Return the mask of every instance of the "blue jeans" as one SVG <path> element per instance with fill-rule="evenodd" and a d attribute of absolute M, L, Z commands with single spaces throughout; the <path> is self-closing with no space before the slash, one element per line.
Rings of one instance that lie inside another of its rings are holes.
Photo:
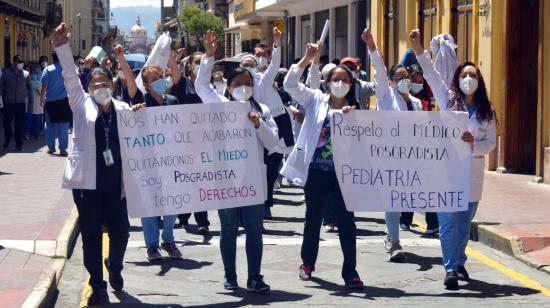
<path fill-rule="evenodd" d="M 145 218 L 141 218 L 142 226 L 146 247 L 149 248 L 155 246 L 159 246 L 159 238 L 160 232 L 159 223 L 157 217 L 147 217 Z M 177 215 L 170 215 L 168 216 L 163 216 L 163 226 L 162 239 L 164 243 L 174 243 L 174 235 L 173 231 Z"/>
<path fill-rule="evenodd" d="M 469 238 L 471 222 L 475 215 L 478 207 L 478 202 L 469 202 L 467 211 L 444 213 L 438 213 L 440 237 L 444 265 L 446 272 L 457 271 L 459 266 L 464 266 L 467 259 L 465 251 Z"/>
<path fill-rule="evenodd" d="M 27 112 L 26 114 L 24 132 L 25 135 L 31 135 L 35 137 L 39 135 L 41 128 L 41 114 L 34 114 L 31 112 Z"/>
<path fill-rule="evenodd" d="M 50 151 L 51 150 L 55 150 L 55 140 L 57 136 L 59 143 L 59 149 L 63 151 L 67 149 L 68 145 L 68 136 L 69 122 L 64 122 L 54 123 L 50 121 L 48 116 L 46 112 L 45 131 L 45 135 L 46 143 Z"/>
<path fill-rule="evenodd" d="M 392 242 L 400 241 L 399 240 L 399 225 L 401 213 L 399 212 L 385 212 L 386 230 L 388 236 Z"/>
<path fill-rule="evenodd" d="M 247 258 L 248 274 L 248 278 L 257 278 L 261 272 L 261 265 L 263 249 L 262 227 L 264 211 L 264 204 L 259 204 L 238 208 L 220 209 L 218 212 L 221 225 L 220 238 L 220 249 L 226 277 L 236 278 L 236 260 L 237 236 L 240 218 L 242 216 L 243 223 L 246 235 L 246 243 L 245 245 Z"/>

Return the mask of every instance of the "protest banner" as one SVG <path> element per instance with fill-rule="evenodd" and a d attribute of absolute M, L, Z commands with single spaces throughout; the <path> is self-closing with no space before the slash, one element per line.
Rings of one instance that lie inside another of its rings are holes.
<path fill-rule="evenodd" d="M 471 146 L 460 139 L 468 127 L 466 113 L 436 112 L 355 111 L 344 114 L 339 111 L 331 113 L 331 137 L 336 173 L 347 209 L 351 211 L 424 212 L 451 212 L 467 210 L 470 185 L 471 161 Z"/>
<path fill-rule="evenodd" d="M 137 112 L 129 111 L 117 111 L 118 126 L 122 160 L 124 185 L 128 203 L 128 210 L 130 217 L 145 217 L 169 215 L 264 203 L 264 179 L 261 174 L 255 129 L 248 117 L 250 105 L 231 101 L 231 103 L 181 105 L 146 108 Z"/>

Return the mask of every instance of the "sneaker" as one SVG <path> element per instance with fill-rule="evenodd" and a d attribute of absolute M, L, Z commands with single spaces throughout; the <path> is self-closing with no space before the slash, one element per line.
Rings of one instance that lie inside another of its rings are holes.
<path fill-rule="evenodd" d="M 226 277 L 228 276 L 224 277 L 224 289 L 229 290 L 236 290 L 239 288 L 236 277 Z"/>
<path fill-rule="evenodd" d="M 179 227 L 184 229 L 187 233 L 189 230 L 189 224 L 188 222 L 180 221 L 178 225 Z"/>
<path fill-rule="evenodd" d="M 61 150 L 60 152 L 60 156 L 62 157 L 66 157 L 68 156 L 68 152 L 65 150 Z"/>
<path fill-rule="evenodd" d="M 163 257 L 161 253 L 160 252 L 160 248 L 157 246 L 153 246 L 148 248 L 147 249 L 147 259 L 150 261 L 155 261 L 163 259 Z"/>
<path fill-rule="evenodd" d="M 400 230 L 405 231 L 410 231 L 410 225 L 404 224 L 400 224 Z"/>
<path fill-rule="evenodd" d="M 392 245 L 392 244 L 391 240 L 388 235 L 385 235 L 384 238 L 384 247 L 387 253 L 388 252 L 389 254 L 390 249 Z"/>
<path fill-rule="evenodd" d="M 468 281 L 470 280 L 469 275 L 464 266 L 459 266 L 457 270 L 457 274 L 458 280 L 463 281 Z"/>
<path fill-rule="evenodd" d="M 388 252 L 389 254 L 389 261 L 392 262 L 397 262 L 402 261 L 405 257 L 405 255 L 402 248 L 400 244 L 398 243 L 391 242 L 391 245 Z"/>
<path fill-rule="evenodd" d="M 51 155 L 55 153 L 57 151 L 54 149 L 49 149 L 47 152 L 47 154 Z"/>
<path fill-rule="evenodd" d="M 169 257 L 171 258 L 178 259 L 182 257 L 182 253 L 181 252 L 174 243 L 162 243 L 161 246 L 161 248 L 167 252 Z"/>
<path fill-rule="evenodd" d="M 432 229 L 428 229 L 425 231 L 425 235 L 428 236 L 434 236 L 434 237 L 438 235 L 439 231 L 439 228 L 436 228 Z"/>
<path fill-rule="evenodd" d="M 458 288 L 458 277 L 457 272 L 453 271 L 449 272 L 447 272 L 444 280 L 444 284 L 447 290 L 457 290 Z"/>
<path fill-rule="evenodd" d="M 198 229 L 198 233 L 202 235 L 208 235 L 209 233 L 209 228 L 205 226 L 199 226 Z"/>
<path fill-rule="evenodd" d="M 92 293 L 88 299 L 88 306 L 99 305 L 107 304 L 110 303 L 107 291 L 103 289 L 99 290 L 92 290 Z"/>
<path fill-rule="evenodd" d="M 120 271 L 116 271 L 112 269 L 108 258 L 104 258 L 104 264 L 108 271 L 109 277 L 109 283 L 114 290 L 118 292 L 122 290 L 123 289 L 124 281 L 123 279 Z"/>
<path fill-rule="evenodd" d="M 247 288 L 245 289 L 249 292 L 260 294 L 266 293 L 270 291 L 270 286 L 266 284 L 263 280 L 263 276 L 259 275 L 258 277 L 254 278 L 249 278 L 247 284 Z"/>
<path fill-rule="evenodd" d="M 335 227 L 334 224 L 326 224 L 324 227 L 325 232 L 330 233 L 330 232 L 334 232 L 335 231 Z"/>
<path fill-rule="evenodd" d="M 300 270 L 299 274 L 299 278 L 304 281 L 308 281 L 311 279 L 312 273 L 312 267 L 308 265 L 302 264 L 299 269 Z"/>
<path fill-rule="evenodd" d="M 358 277 L 354 277 L 349 280 L 345 281 L 345 286 L 350 289 L 357 290 L 363 289 L 364 285 L 360 278 L 357 276 Z"/>

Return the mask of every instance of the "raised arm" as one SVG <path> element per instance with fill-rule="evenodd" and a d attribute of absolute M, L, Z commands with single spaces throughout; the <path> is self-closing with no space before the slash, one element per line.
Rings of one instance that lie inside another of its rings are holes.
<path fill-rule="evenodd" d="M 319 40 L 317 43 L 319 46 L 314 59 L 308 72 L 308 75 L 306 80 L 305 85 L 313 89 L 320 89 L 320 68 L 319 70 L 320 64 L 320 59 L 321 53 L 323 49 L 323 45 L 322 45 Z"/>
<path fill-rule="evenodd" d="M 214 58 L 217 46 L 216 36 L 212 30 L 208 30 L 204 38 L 205 49 L 206 51 L 204 55 L 202 56 L 199 68 L 195 82 L 195 90 L 197 94 L 201 99 L 203 103 L 215 103 L 223 101 L 215 89 L 210 82 L 215 58 Z"/>
<path fill-rule="evenodd" d="M 128 90 L 128 94 L 132 100 L 136 96 L 137 90 L 137 86 L 133 72 L 127 62 L 125 58 L 123 53 L 123 49 L 122 45 L 118 44 L 114 49 L 114 52 L 119 62 L 120 66 L 124 73 L 124 76 L 126 80 Z"/>
<path fill-rule="evenodd" d="M 170 56 L 168 63 L 168 65 L 170 68 L 172 72 L 172 80 L 174 85 L 178 84 L 181 78 L 181 73 L 179 70 L 178 63 L 178 59 L 180 59 L 183 55 L 185 51 L 185 48 L 180 48 L 175 56 Z"/>
<path fill-rule="evenodd" d="M 275 26 L 272 30 L 272 34 L 274 42 L 272 50 L 273 50 L 271 62 L 265 72 L 261 74 L 260 83 L 256 86 L 269 87 L 273 87 L 273 84 L 278 72 L 281 62 L 281 52 L 282 34 Z"/>
<path fill-rule="evenodd" d="M 418 61 L 423 71 L 423 76 L 429 85 L 436 100 L 439 104 L 441 110 L 447 110 L 449 99 L 449 89 L 448 89 L 439 73 L 435 70 L 429 54 L 423 47 L 421 41 L 421 32 L 418 29 L 410 31 L 409 38 L 413 46 L 413 50 L 415 51 Z"/>
<path fill-rule="evenodd" d="M 287 93 L 301 105 L 307 108 L 307 106 L 313 99 L 321 97 L 323 94 L 320 89 L 313 89 L 306 87 L 303 83 L 299 83 L 299 80 L 304 70 L 314 57 L 316 52 L 320 47 L 316 44 L 307 43 L 306 48 L 306 52 L 303 58 L 296 64 L 291 66 L 284 82 L 284 88 Z"/>
<path fill-rule="evenodd" d="M 370 59 L 375 70 L 374 72 L 376 97 L 378 98 L 378 102 L 382 101 L 388 95 L 390 95 L 390 89 L 388 80 L 387 75 L 387 69 L 384 63 L 379 50 L 378 50 L 370 29 L 365 29 L 361 36 L 362 40 L 367 44 Z"/>
<path fill-rule="evenodd" d="M 83 89 L 73 61 L 73 54 L 69 42 L 70 35 L 68 31 L 65 23 L 61 23 L 55 30 L 55 33 L 53 39 L 53 43 L 61 65 L 65 86 L 68 93 L 69 103 L 70 107 L 74 112 L 82 108 L 86 99 L 85 92 Z"/>

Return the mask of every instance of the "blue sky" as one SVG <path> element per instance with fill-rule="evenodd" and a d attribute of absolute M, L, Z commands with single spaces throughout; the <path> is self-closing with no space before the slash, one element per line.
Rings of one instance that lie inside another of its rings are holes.
<path fill-rule="evenodd" d="M 160 0 L 114 0 L 110 1 L 110 7 L 113 8 L 118 7 L 139 6 L 145 6 L 150 5 L 158 7 L 160 7 Z M 173 0 L 164 0 L 165 6 L 170 6 L 173 4 Z"/>

